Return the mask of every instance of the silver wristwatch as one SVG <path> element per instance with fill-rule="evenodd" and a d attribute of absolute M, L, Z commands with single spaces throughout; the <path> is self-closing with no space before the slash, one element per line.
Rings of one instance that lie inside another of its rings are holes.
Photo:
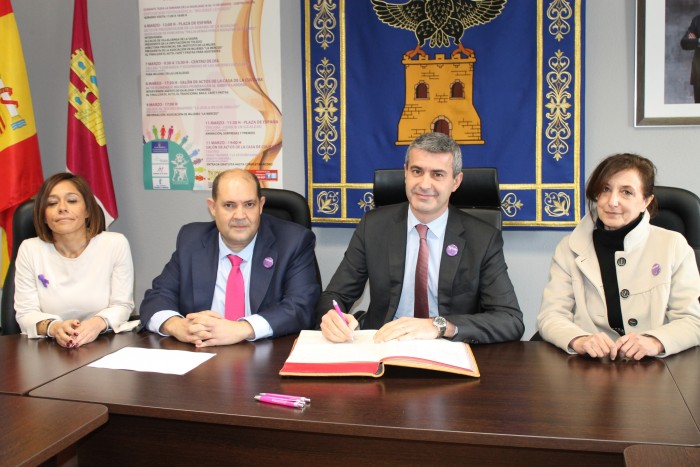
<path fill-rule="evenodd" d="M 447 322 L 445 318 L 441 316 L 437 316 L 433 318 L 432 323 L 436 328 L 438 331 L 438 338 L 442 338 L 444 335 L 446 331 L 447 326 Z"/>

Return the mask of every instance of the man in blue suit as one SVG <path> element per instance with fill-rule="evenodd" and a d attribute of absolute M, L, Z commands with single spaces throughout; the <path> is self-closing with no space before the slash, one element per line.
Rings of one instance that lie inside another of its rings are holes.
<path fill-rule="evenodd" d="M 141 324 L 150 331 L 171 336 L 199 347 L 234 344 L 244 340 L 254 340 L 285 335 L 314 327 L 314 308 L 320 293 L 315 266 L 315 235 L 305 227 L 261 213 L 266 199 L 261 195 L 259 181 L 251 172 L 236 169 L 223 172 L 216 177 L 212 189 L 212 197 L 206 201 L 215 222 L 198 222 L 185 225 L 178 234 L 176 250 L 160 275 L 154 279 L 152 288 L 146 291 L 140 310 Z M 240 270 L 243 278 L 245 314 L 241 319 L 233 320 L 224 318 L 228 275 L 233 267 L 227 255 L 236 255 L 242 259 Z"/>

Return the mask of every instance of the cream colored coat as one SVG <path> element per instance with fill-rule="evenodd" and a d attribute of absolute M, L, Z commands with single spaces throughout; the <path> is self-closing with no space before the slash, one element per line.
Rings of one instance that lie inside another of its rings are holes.
<path fill-rule="evenodd" d="M 664 346 L 666 352 L 660 356 L 670 355 L 700 344 L 700 276 L 694 253 L 683 236 L 679 233 L 650 225 L 647 211 L 640 224 L 624 238 L 624 251 L 615 252 L 618 285 L 622 295 L 630 294 L 621 300 L 622 316 L 626 334 L 632 332 L 656 337 Z M 572 233 L 561 241 L 557 247 L 551 265 L 549 282 L 544 290 L 541 308 L 537 318 L 537 325 L 542 338 L 569 352 L 575 353 L 568 345 L 574 337 L 605 331 L 614 342 L 620 336 L 609 327 L 601 272 L 593 243 L 594 221 L 588 213 Z"/>

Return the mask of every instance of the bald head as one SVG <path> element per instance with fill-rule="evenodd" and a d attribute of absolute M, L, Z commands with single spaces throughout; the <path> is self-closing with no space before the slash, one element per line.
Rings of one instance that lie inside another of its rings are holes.
<path fill-rule="evenodd" d="M 257 177 L 249 171 L 241 169 L 231 169 L 219 173 L 216 177 L 212 185 L 212 197 L 215 201 L 219 195 L 219 185 L 225 180 L 234 179 L 250 181 L 255 184 L 258 201 L 261 197 L 261 188 L 260 183 Z"/>

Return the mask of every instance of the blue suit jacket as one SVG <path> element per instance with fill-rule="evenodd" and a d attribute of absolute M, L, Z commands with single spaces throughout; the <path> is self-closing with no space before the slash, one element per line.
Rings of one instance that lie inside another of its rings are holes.
<path fill-rule="evenodd" d="M 273 330 L 273 337 L 289 334 L 312 328 L 315 320 L 314 309 L 320 293 L 320 287 L 316 273 L 315 252 L 315 236 L 311 231 L 299 225 L 262 214 L 252 259 L 249 297 L 251 312 L 265 318 Z M 218 231 L 215 222 L 198 222 L 183 226 L 178 234 L 176 250 L 160 275 L 154 279 L 151 289 L 147 290 L 140 308 L 140 319 L 144 328 L 155 313 L 165 310 L 175 310 L 183 315 L 210 309 L 214 293 L 218 264 Z M 264 258 L 272 257 L 273 265 L 270 269 L 263 266 Z"/>

